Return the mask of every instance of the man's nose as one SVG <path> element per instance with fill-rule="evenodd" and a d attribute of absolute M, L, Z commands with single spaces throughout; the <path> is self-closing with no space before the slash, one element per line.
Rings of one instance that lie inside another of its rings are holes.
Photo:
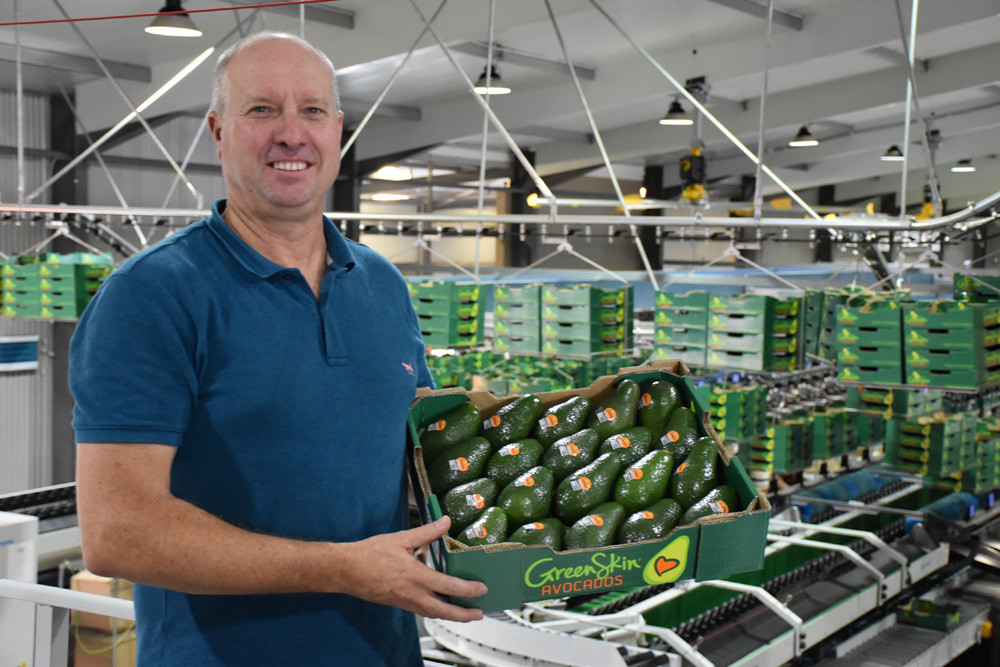
<path fill-rule="evenodd" d="M 274 137 L 275 142 L 289 146 L 299 146 L 305 143 L 306 132 L 305 129 L 305 120 L 294 112 L 283 112 L 279 118 Z"/>

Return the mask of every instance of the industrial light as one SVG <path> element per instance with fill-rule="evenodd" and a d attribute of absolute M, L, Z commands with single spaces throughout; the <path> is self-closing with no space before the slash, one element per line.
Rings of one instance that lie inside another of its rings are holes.
<path fill-rule="evenodd" d="M 970 159 L 961 159 L 951 168 L 951 172 L 956 173 L 971 173 L 976 171 L 976 167 L 972 164 Z"/>
<path fill-rule="evenodd" d="M 891 145 L 881 157 L 881 160 L 886 161 L 901 161 L 904 159 L 904 155 L 897 145 Z"/>
<path fill-rule="evenodd" d="M 658 121 L 662 125 L 668 125 L 681 126 L 693 124 L 693 119 L 686 113 L 679 100 L 675 99 L 671 104 L 665 116 Z"/>
<path fill-rule="evenodd" d="M 408 200 L 410 198 L 408 195 L 400 193 L 375 193 L 371 195 L 371 201 L 386 202 L 391 202 Z"/>
<path fill-rule="evenodd" d="M 793 139 L 789 141 L 788 145 L 792 147 L 809 147 L 818 145 L 819 141 L 809 132 L 808 127 L 803 125 Z"/>
<path fill-rule="evenodd" d="M 394 165 L 386 165 L 371 174 L 371 178 L 380 180 L 401 181 L 411 180 L 413 176 L 412 170 Z"/>
<path fill-rule="evenodd" d="M 475 92 L 481 95 L 503 95 L 511 93 L 511 89 L 503 83 L 495 66 L 490 67 L 490 77 L 487 76 L 487 68 L 485 68 L 480 76 L 477 80 L 474 87 Z"/>
<path fill-rule="evenodd" d="M 195 25 L 181 5 L 181 0 L 166 0 L 164 7 L 160 9 L 159 13 L 145 29 L 147 33 L 164 36 L 187 37 L 200 37 L 203 33 Z"/>

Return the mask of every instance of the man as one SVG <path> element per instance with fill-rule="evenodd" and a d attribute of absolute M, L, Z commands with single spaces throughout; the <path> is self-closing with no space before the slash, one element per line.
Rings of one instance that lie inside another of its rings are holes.
<path fill-rule="evenodd" d="M 229 198 L 215 203 L 212 214 L 125 263 L 105 282 L 80 321 L 70 349 L 70 384 L 76 400 L 74 423 L 78 445 L 77 494 L 85 562 L 93 572 L 134 581 L 141 665 L 421 665 L 413 613 L 466 622 L 482 614 L 444 602 L 441 595 L 476 596 L 486 592 L 483 584 L 450 577 L 426 567 L 412 552 L 447 533 L 448 519 L 406 531 L 404 416 L 418 386 L 430 384 L 421 337 L 403 278 L 391 264 L 366 247 L 345 240 L 322 214 L 323 197 L 338 173 L 342 121 L 332 64 L 312 46 L 293 36 L 260 32 L 225 52 L 217 65 L 209 123 L 220 157 Z"/>

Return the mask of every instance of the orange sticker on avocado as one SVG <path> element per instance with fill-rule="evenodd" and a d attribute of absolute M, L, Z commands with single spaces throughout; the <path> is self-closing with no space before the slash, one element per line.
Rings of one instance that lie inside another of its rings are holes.
<path fill-rule="evenodd" d="M 485 527 L 481 525 L 473 526 L 466 530 L 466 536 L 471 539 L 482 539 L 486 537 L 488 533 Z"/>
<path fill-rule="evenodd" d="M 498 452 L 500 456 L 517 456 L 519 453 L 519 445 L 515 443 L 512 443 L 501 448 Z"/>
<path fill-rule="evenodd" d="M 623 476 L 626 481 L 640 480 L 643 476 L 643 473 L 642 469 L 638 468 L 633 468 L 626 472 Z"/>
<path fill-rule="evenodd" d="M 543 428 L 548 427 L 555 427 L 559 422 L 557 415 L 549 413 L 539 420 L 539 426 Z"/>
<path fill-rule="evenodd" d="M 650 393 L 646 392 L 647 393 L 643 393 L 640 399 L 640 407 L 645 407 L 649 406 L 652 402 L 652 398 Z"/>
<path fill-rule="evenodd" d="M 540 530 L 544 528 L 544 524 L 540 522 L 534 522 L 532 523 L 527 525 L 526 528 L 529 527 L 534 530 Z"/>
<path fill-rule="evenodd" d="M 534 486 L 535 482 L 532 476 L 525 477 L 527 478 L 515 480 L 515 486 L 532 487 Z"/>
<path fill-rule="evenodd" d="M 677 474 L 682 472 L 686 469 L 687 465 L 686 461 L 680 464 L 676 469 L 674 474 Z"/>
<path fill-rule="evenodd" d="M 469 464 L 468 460 L 464 457 L 459 457 L 448 462 L 449 468 L 453 471 L 461 471 L 463 472 L 469 470 Z"/>
<path fill-rule="evenodd" d="M 594 526 L 598 527 L 603 526 L 604 522 L 602 517 L 598 515 L 589 515 L 579 521 L 579 524 L 584 527 L 590 526 Z"/>
<path fill-rule="evenodd" d="M 680 436 L 678 432 L 674 430 L 670 430 L 662 436 L 661 441 L 663 444 L 667 444 L 675 442 L 679 440 Z"/>
<path fill-rule="evenodd" d="M 442 430 L 446 427 L 446 420 L 441 419 L 429 425 L 426 430 L 429 432 L 432 432 Z"/>
<path fill-rule="evenodd" d="M 500 416 L 495 415 L 483 421 L 482 428 L 485 430 L 499 426 L 502 420 Z"/>
<path fill-rule="evenodd" d="M 656 517 L 653 513 L 646 510 L 644 510 L 640 512 L 640 514 L 641 518 L 649 520 L 651 520 Z"/>
<path fill-rule="evenodd" d="M 465 496 L 467 505 L 470 507 L 473 507 L 477 509 L 482 509 L 485 504 L 485 498 L 480 494 L 476 493 L 474 494 L 468 494 Z"/>
<path fill-rule="evenodd" d="M 617 435 L 619 436 L 615 436 L 613 441 L 611 444 L 612 449 L 625 449 L 629 448 L 631 443 L 630 439 L 626 436 L 622 435 Z"/>
<path fill-rule="evenodd" d="M 714 514 L 722 514 L 729 513 L 729 509 L 727 504 L 722 500 L 712 502 L 708 504 L 710 508 Z"/>
<path fill-rule="evenodd" d="M 612 421 L 618 416 L 614 408 L 609 407 L 599 411 L 596 415 L 597 419 L 599 423 L 603 423 L 607 422 Z"/>
<path fill-rule="evenodd" d="M 579 453 L 579 447 L 573 443 L 568 443 L 565 445 L 561 445 L 558 450 L 561 456 L 567 456 L 576 457 Z"/>
<path fill-rule="evenodd" d="M 591 480 L 587 477 L 584 476 L 570 482 L 571 488 L 575 491 L 585 491 L 590 489 L 592 485 Z"/>

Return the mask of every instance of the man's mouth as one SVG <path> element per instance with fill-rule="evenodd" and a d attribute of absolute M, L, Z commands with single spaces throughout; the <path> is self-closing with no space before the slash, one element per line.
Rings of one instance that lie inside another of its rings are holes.
<path fill-rule="evenodd" d="M 300 171 L 305 169 L 308 167 L 308 163 L 303 161 L 279 161 L 272 163 L 272 167 L 278 170 L 285 171 Z"/>

